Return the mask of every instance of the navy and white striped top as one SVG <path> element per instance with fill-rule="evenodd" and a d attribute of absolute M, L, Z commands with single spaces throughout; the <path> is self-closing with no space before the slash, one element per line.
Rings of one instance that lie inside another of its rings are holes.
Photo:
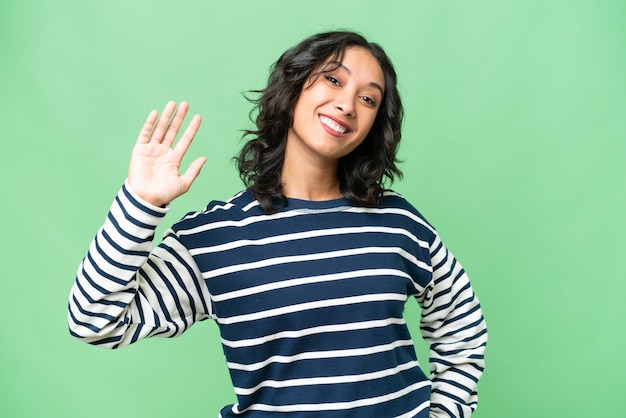
<path fill-rule="evenodd" d="M 265 214 L 248 190 L 225 202 L 211 202 L 204 211 L 189 214 L 167 231 L 161 244 L 152 250 L 153 232 L 167 210 L 146 204 L 125 183 L 81 265 L 70 296 L 68 320 L 72 336 L 93 344 L 113 349 L 151 336 L 172 337 L 180 335 L 196 321 L 212 318 L 217 322 L 238 403 L 222 408 L 220 417 L 307 417 L 469 417 L 477 405 L 476 383 L 483 371 L 486 327 L 480 308 L 463 268 L 443 245 L 436 232 L 402 196 L 388 192 L 379 208 L 362 208 L 345 199 L 317 202 L 289 199 L 287 208 L 275 214 Z M 431 377 L 425 376 L 419 366 L 411 337 L 402 314 L 408 297 L 415 297 L 422 308 L 421 331 L 431 346 Z"/>

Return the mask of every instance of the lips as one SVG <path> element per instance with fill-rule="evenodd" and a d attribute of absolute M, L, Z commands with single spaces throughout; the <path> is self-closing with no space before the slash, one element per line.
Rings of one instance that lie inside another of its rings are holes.
<path fill-rule="evenodd" d="M 352 131 L 349 126 L 339 120 L 338 120 L 327 115 L 320 115 L 319 119 L 322 125 L 327 132 L 334 136 L 343 136 Z"/>

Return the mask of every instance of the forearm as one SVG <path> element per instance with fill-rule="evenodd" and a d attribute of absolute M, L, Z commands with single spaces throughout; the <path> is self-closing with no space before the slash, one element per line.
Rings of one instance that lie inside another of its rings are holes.
<path fill-rule="evenodd" d="M 105 222 L 90 245 L 89 251 L 80 264 L 75 281 L 70 294 L 68 320 L 71 334 L 77 338 L 90 342 L 108 345 L 113 344 L 120 339 L 124 329 L 130 322 L 128 317 L 131 306 L 136 297 L 139 286 L 138 271 L 147 260 L 151 250 L 155 229 L 167 210 L 147 206 L 141 203 L 126 184 L 117 195 Z M 108 337 L 113 341 L 107 342 Z"/>
<path fill-rule="evenodd" d="M 431 402 L 431 409 L 434 413 L 433 417 L 469 417 L 476 408 L 478 402 L 477 389 L 478 381 L 484 371 L 484 356 L 487 334 L 486 326 L 477 300 L 474 296 L 471 301 L 467 303 L 467 309 L 462 312 L 457 312 L 462 318 L 452 319 L 450 325 L 457 327 L 447 337 L 439 338 L 431 346 L 431 379 L 432 383 Z"/>
<path fill-rule="evenodd" d="M 432 247 L 433 280 L 423 296 L 423 306 L 421 330 L 424 338 L 431 346 L 431 379 L 432 383 L 431 418 L 450 417 L 469 417 L 477 405 L 477 385 L 484 369 L 484 355 L 487 339 L 487 329 L 479 301 L 474 293 L 464 269 L 439 241 L 434 243 Z"/>

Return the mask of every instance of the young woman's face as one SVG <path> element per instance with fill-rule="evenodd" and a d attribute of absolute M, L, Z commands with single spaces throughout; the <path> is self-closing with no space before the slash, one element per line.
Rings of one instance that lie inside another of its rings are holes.
<path fill-rule="evenodd" d="M 382 100 L 385 88 L 383 71 L 375 57 L 366 49 L 359 47 L 348 47 L 339 66 L 327 62 L 321 68 L 328 67 L 330 71 L 325 71 L 316 76 L 320 69 L 315 70 L 312 77 L 305 84 L 294 109 L 293 124 L 288 133 L 287 140 L 287 155 L 291 158 L 304 158 L 311 162 L 336 162 L 342 157 L 348 154 L 362 143 L 372 127 Z"/>

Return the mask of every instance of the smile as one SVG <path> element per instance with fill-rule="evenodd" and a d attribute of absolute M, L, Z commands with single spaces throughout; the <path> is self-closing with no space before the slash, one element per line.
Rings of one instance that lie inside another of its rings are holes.
<path fill-rule="evenodd" d="M 348 132 L 348 128 L 347 128 L 336 122 L 330 118 L 325 116 L 320 116 L 319 118 L 322 124 L 324 125 L 333 131 L 338 133 L 340 134 L 344 134 Z"/>

